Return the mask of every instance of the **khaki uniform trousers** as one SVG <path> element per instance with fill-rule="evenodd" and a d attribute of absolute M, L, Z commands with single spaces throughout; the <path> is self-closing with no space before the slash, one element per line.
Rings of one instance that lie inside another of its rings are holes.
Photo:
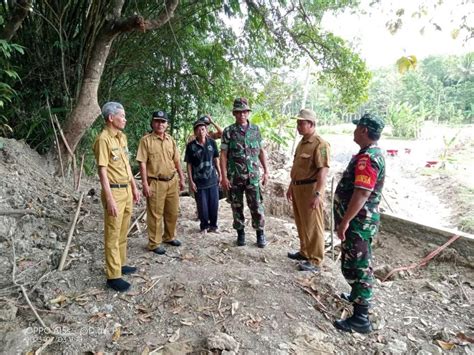
<path fill-rule="evenodd" d="M 171 181 L 161 181 L 154 179 L 149 179 L 150 187 L 152 193 L 151 197 L 147 198 L 147 223 L 149 242 L 148 246 L 149 250 L 157 249 L 161 243 L 174 240 L 179 208 L 179 181 L 176 175 Z"/>
<path fill-rule="evenodd" d="M 313 184 L 308 184 L 306 185 L 293 185 L 292 187 L 293 205 L 294 215 L 300 241 L 300 253 L 308 259 L 313 264 L 319 266 L 322 264 L 324 257 L 324 217 L 323 213 L 322 196 L 320 203 L 316 209 L 312 209 L 309 207 L 313 194 Z"/>
<path fill-rule="evenodd" d="M 104 193 L 101 194 L 101 198 L 104 209 L 104 242 L 106 271 L 107 279 L 114 279 L 122 277 L 121 267 L 126 264 L 127 254 L 127 233 L 129 226 L 133 208 L 131 187 L 129 184 L 127 188 L 111 188 L 113 198 L 115 199 L 118 211 L 117 217 L 110 216 L 107 211 L 107 207 Z"/>

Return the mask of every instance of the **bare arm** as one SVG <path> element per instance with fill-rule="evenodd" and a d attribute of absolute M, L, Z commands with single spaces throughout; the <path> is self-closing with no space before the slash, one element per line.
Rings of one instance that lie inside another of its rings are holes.
<path fill-rule="evenodd" d="M 345 240 L 345 234 L 349 226 L 350 221 L 357 215 L 364 205 L 368 199 L 371 193 L 371 191 L 359 188 L 355 188 L 348 206 L 346 211 L 337 229 L 337 234 L 339 238 L 343 241 Z"/>
<path fill-rule="evenodd" d="M 266 153 L 264 149 L 262 148 L 261 147 L 259 154 L 259 159 L 264 171 L 262 178 L 262 185 L 264 186 L 267 184 L 269 176 L 268 170 L 266 157 Z"/>
<path fill-rule="evenodd" d="M 215 157 L 217 158 L 214 158 L 214 164 L 217 171 L 218 176 L 218 180 L 219 186 L 222 180 L 221 170 L 220 165 L 219 158 Z"/>
<path fill-rule="evenodd" d="M 187 170 L 189 182 L 189 187 L 193 192 L 197 192 L 197 188 L 193 180 L 192 175 L 192 165 L 189 163 L 187 163 Z"/>
<path fill-rule="evenodd" d="M 152 192 L 148 183 L 148 180 L 146 163 L 142 162 L 139 162 L 140 172 L 141 177 L 142 181 L 143 193 L 145 197 L 150 197 L 152 196 Z"/>
<path fill-rule="evenodd" d="M 221 138 L 223 133 L 223 129 L 216 123 L 213 121 L 211 115 L 208 114 L 209 122 L 215 127 L 216 131 L 217 132 L 213 132 L 213 139 L 219 139 Z"/>
<path fill-rule="evenodd" d="M 178 173 L 179 177 L 179 181 L 180 191 L 183 191 L 185 186 L 185 180 L 183 171 L 181 167 L 181 165 L 179 161 L 175 161 L 175 167 Z"/>
<path fill-rule="evenodd" d="M 106 205 L 107 211 L 109 215 L 115 217 L 118 215 L 118 211 L 115 199 L 114 198 L 110 187 L 110 183 L 107 174 L 107 167 L 103 166 L 99 166 L 98 172 L 101 185 L 102 189 L 104 192 L 106 201 Z"/>
<path fill-rule="evenodd" d="M 327 175 L 329 168 L 327 167 L 323 167 L 318 169 L 316 176 L 317 181 L 311 202 L 310 203 L 310 208 L 315 209 L 318 205 L 318 204 L 322 202 L 322 197 L 324 193 L 326 183 Z M 321 194 L 318 196 L 314 194 L 315 192 L 319 192 Z"/>

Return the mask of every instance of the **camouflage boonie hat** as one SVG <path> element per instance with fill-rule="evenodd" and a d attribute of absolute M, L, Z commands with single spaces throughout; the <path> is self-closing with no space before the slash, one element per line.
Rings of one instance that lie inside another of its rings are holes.
<path fill-rule="evenodd" d="M 316 121 L 316 115 L 313 110 L 307 109 L 301 109 L 296 117 L 297 120 L 301 120 L 310 121 L 315 123 Z"/>
<path fill-rule="evenodd" d="M 380 118 L 374 115 L 367 113 L 366 113 L 359 119 L 355 119 L 352 121 L 354 124 L 364 126 L 368 128 L 368 130 L 374 133 L 378 133 L 380 134 L 382 132 L 385 125 L 384 121 Z"/>
<path fill-rule="evenodd" d="M 152 113 L 152 119 L 162 120 L 168 122 L 168 116 L 166 112 L 159 110 L 161 111 L 156 111 Z"/>
<path fill-rule="evenodd" d="M 234 100 L 233 107 L 233 112 L 238 111 L 251 111 L 247 98 L 237 98 Z"/>

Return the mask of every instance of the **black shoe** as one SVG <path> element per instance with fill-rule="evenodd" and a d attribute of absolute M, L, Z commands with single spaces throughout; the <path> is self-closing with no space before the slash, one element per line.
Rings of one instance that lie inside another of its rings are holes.
<path fill-rule="evenodd" d="M 304 261 L 304 262 L 299 263 L 299 270 L 302 271 L 311 271 L 316 272 L 320 271 L 319 267 L 315 265 L 314 265 L 308 261 Z"/>
<path fill-rule="evenodd" d="M 122 274 L 126 275 L 134 273 L 138 270 L 137 269 L 136 267 L 128 266 L 122 266 L 121 269 Z"/>
<path fill-rule="evenodd" d="M 348 302 L 353 302 L 353 298 L 352 300 L 351 295 L 350 293 L 341 293 L 340 296 L 340 298 Z"/>
<path fill-rule="evenodd" d="M 237 231 L 238 233 L 237 242 L 237 246 L 244 246 L 246 245 L 245 238 L 245 231 L 242 229 Z"/>
<path fill-rule="evenodd" d="M 368 313 L 369 305 L 354 304 L 354 311 L 352 316 L 344 320 L 336 320 L 333 325 L 338 329 L 346 332 L 350 332 L 354 331 L 359 333 L 366 334 L 372 332 L 372 328 L 371 323 L 368 317 Z"/>
<path fill-rule="evenodd" d="M 176 239 L 172 240 L 163 242 L 172 246 L 178 247 L 181 246 L 181 242 L 179 240 Z"/>
<path fill-rule="evenodd" d="M 106 283 L 106 285 L 116 291 L 120 292 L 124 292 L 127 291 L 130 287 L 132 285 L 121 278 L 116 278 L 118 279 L 108 279 Z"/>
<path fill-rule="evenodd" d="M 288 252 L 287 257 L 294 260 L 306 260 L 308 259 L 304 256 L 303 256 L 299 251 L 294 253 Z"/>
<path fill-rule="evenodd" d="M 264 234 L 263 231 L 258 231 L 256 232 L 257 240 L 257 247 L 260 248 L 264 248 L 267 244 L 267 242 Z"/>
<path fill-rule="evenodd" d="M 160 246 L 152 250 L 151 251 L 157 254 L 162 255 L 166 253 L 165 247 L 164 249 L 162 246 Z"/>
<path fill-rule="evenodd" d="M 208 230 L 209 233 L 219 233 L 218 227 L 209 227 Z"/>

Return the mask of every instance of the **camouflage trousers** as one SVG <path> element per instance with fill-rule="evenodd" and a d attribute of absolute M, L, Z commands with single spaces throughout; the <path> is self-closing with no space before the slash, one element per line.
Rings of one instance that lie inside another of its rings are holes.
<path fill-rule="evenodd" d="M 259 184 L 252 184 L 248 182 L 244 184 L 232 184 L 229 193 L 229 198 L 233 214 L 233 228 L 237 230 L 244 230 L 245 224 L 243 196 L 245 192 L 248 207 L 252 217 L 252 227 L 256 230 L 263 230 L 265 225 L 263 201 Z"/>
<path fill-rule="evenodd" d="M 346 238 L 341 245 L 341 271 L 346 280 L 352 288 L 350 297 L 355 303 L 366 304 L 372 299 L 374 279 L 372 265 L 372 250 L 371 243 L 377 232 L 378 228 L 377 224 L 362 222 L 354 218 L 350 223 L 349 227 L 345 234 Z"/>

